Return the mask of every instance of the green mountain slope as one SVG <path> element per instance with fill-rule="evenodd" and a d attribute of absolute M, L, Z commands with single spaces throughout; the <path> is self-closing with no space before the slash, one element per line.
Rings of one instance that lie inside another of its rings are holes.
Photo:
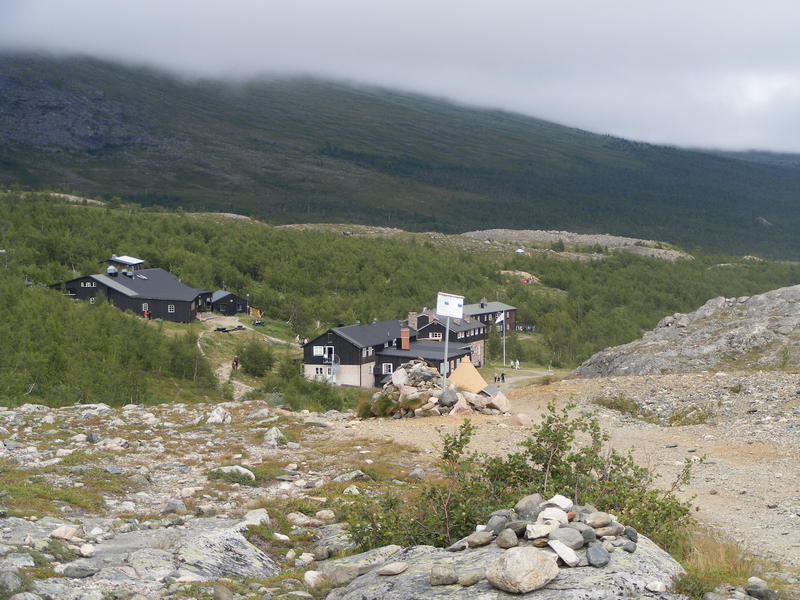
<path fill-rule="evenodd" d="M 555 229 L 622 234 L 732 252 L 800 258 L 800 242 L 794 234 L 800 224 L 800 169 L 626 141 L 503 112 L 471 108 L 411 94 L 309 79 L 284 79 L 236 85 L 212 81 L 188 81 L 153 71 L 86 59 L 56 59 L 8 54 L 0 57 L 0 184 L 66 189 L 89 195 L 116 195 L 138 203 L 240 212 L 280 223 L 303 221 L 356 222 L 424 230 L 454 231 L 495 227 Z"/>

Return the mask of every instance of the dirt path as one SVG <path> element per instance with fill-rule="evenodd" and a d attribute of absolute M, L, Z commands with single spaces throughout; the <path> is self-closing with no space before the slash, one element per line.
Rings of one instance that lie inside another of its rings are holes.
<path fill-rule="evenodd" d="M 230 363 L 224 363 L 214 371 L 221 384 L 230 383 L 233 387 L 233 400 L 239 400 L 246 394 L 254 389 L 253 387 L 231 378 L 232 366 Z"/>
<path fill-rule="evenodd" d="M 666 427 L 642 422 L 614 411 L 602 409 L 593 404 L 579 403 L 574 412 L 597 410 L 602 426 L 611 435 L 610 444 L 621 451 L 631 449 L 639 462 L 652 468 L 660 475 L 659 485 L 669 487 L 686 458 L 705 456 L 706 461 L 695 466 L 693 480 L 681 494 L 686 499 L 694 497 L 693 504 L 699 508 L 697 518 L 756 555 L 796 568 L 800 568 L 800 446 L 780 435 L 740 436 L 730 422 L 708 425 Z M 350 423 L 350 434 L 387 439 L 420 448 L 422 464 L 437 457 L 438 447 L 432 440 L 438 440 L 437 428 L 454 431 L 463 419 L 443 417 L 411 420 L 369 420 Z M 545 386 L 529 386 L 507 392 L 512 404 L 512 412 L 529 414 L 537 423 L 551 400 L 562 406 L 595 387 L 597 380 L 571 380 Z M 527 435 L 526 429 L 509 425 L 506 418 L 477 415 L 470 419 L 479 427 L 471 445 L 472 449 L 489 454 L 507 454 L 518 450 L 518 445 Z M 510 388 L 515 381 L 507 376 L 506 387 Z"/>
<path fill-rule="evenodd" d="M 232 328 L 240 325 L 251 331 L 258 333 L 265 341 L 286 345 L 291 345 L 291 343 L 284 340 L 263 334 L 257 330 L 247 326 L 241 323 L 238 317 L 234 316 L 228 316 L 208 314 L 200 319 L 205 328 L 198 336 L 197 342 L 197 346 L 202 355 L 206 355 L 201 342 L 202 338 L 206 335 L 214 332 L 215 329 L 219 327 Z M 232 365 L 227 360 L 215 369 L 215 374 L 220 384 L 225 384 L 229 383 L 233 385 L 233 396 L 234 400 L 239 400 L 248 392 L 253 390 L 253 387 L 231 378 Z"/>

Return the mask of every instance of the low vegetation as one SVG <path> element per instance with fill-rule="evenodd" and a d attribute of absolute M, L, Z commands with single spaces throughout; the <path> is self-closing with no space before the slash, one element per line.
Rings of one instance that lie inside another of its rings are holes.
<path fill-rule="evenodd" d="M 249 394 L 248 398 L 264 397 L 273 405 L 285 405 L 294 410 L 310 410 L 314 411 L 341 410 L 356 407 L 361 399 L 368 397 L 371 391 L 366 389 L 337 387 L 323 382 L 308 380 L 300 373 L 298 364 L 288 355 L 281 360 L 276 369 L 264 378 L 259 388 Z"/>
<path fill-rule="evenodd" d="M 490 513 L 500 507 L 511 506 L 524 495 L 537 492 L 547 495 L 566 492 L 583 504 L 592 504 L 614 513 L 621 521 L 638 529 L 669 550 L 684 545 L 694 523 L 690 515 L 691 505 L 675 496 L 678 489 L 689 480 L 691 462 L 687 463 L 672 486 L 665 491 L 654 487 L 656 474 L 636 464 L 631 456 L 607 447 L 608 435 L 602 432 L 595 415 L 572 417 L 573 405 L 559 411 L 551 404 L 544 419 L 521 445 L 521 451 L 507 456 L 495 457 L 471 454 L 466 450 L 475 428 L 466 420 L 455 435 L 442 434 L 441 479 L 423 483 L 403 497 L 393 494 L 385 494 L 362 503 L 350 511 L 349 520 L 354 539 L 365 549 L 392 543 L 403 545 L 419 544 L 448 545 L 473 531 L 475 524 L 484 522 Z"/>
<path fill-rule="evenodd" d="M 602 348 L 634 340 L 666 314 L 694 310 L 710 297 L 752 295 L 800 280 L 799 264 L 751 261 L 697 254 L 695 259 L 674 263 L 626 254 L 613 255 L 604 260 L 581 263 L 538 256 L 512 255 L 438 247 L 414 241 L 346 236 L 329 232 L 280 229 L 257 223 L 197 217 L 179 213 L 160 213 L 134 206 L 106 207 L 69 205 L 47 196 L 0 193 L 0 245 L 10 250 L 0 257 L 0 268 L 13 280 L 46 285 L 98 270 L 98 264 L 116 249 L 144 257 L 150 266 L 165 267 L 190 285 L 214 289 L 223 287 L 250 296 L 251 304 L 264 310 L 265 317 L 287 324 L 293 334 L 309 337 L 331 325 L 403 317 L 408 311 L 431 305 L 439 289 L 462 293 L 472 302 L 484 297 L 501 300 L 518 307 L 518 321 L 536 325 L 535 335 L 508 332 L 505 349 L 509 359 L 570 368 Z M 58 321 L 63 311 L 50 304 L 30 307 L 30 320 Z M 522 270 L 536 274 L 543 283 L 527 286 L 499 274 L 503 270 Z M 487 343 L 490 356 L 499 355 L 501 340 L 492 333 Z M 13 348 L 0 336 L 0 350 Z M 729 265 L 724 269 L 710 268 L 722 261 Z M 32 325 L 24 319 L 21 335 Z"/>
<path fill-rule="evenodd" d="M 593 398 L 592 402 L 597 405 L 602 407 L 635 417 L 640 414 L 640 410 L 635 400 L 623 394 L 611 397 L 601 396 Z"/>
<path fill-rule="evenodd" d="M 0 270 L 0 301 L 5 309 L 0 324 L 0 404 L 13 406 L 27 402 L 54 406 L 98 402 L 114 405 L 171 401 L 175 396 L 175 385 L 195 393 L 197 397 L 217 397 L 216 384 L 209 364 L 199 352 L 194 335 L 165 336 L 142 320 L 123 313 L 103 301 L 94 304 L 67 301 L 56 292 L 38 287 L 27 287 L 18 279 Z"/>

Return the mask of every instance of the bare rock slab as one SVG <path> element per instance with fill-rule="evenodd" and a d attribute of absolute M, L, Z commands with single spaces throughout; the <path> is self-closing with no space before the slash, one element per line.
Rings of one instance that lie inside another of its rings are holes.
<path fill-rule="evenodd" d="M 175 554 L 180 564 L 179 572 L 195 577 L 199 580 L 213 580 L 225 577 L 241 577 L 264 578 L 272 576 L 279 572 L 279 568 L 265 553 L 249 542 L 235 529 L 226 529 L 205 534 L 186 540 Z"/>
<path fill-rule="evenodd" d="M 505 550 L 493 544 L 477 548 L 470 548 L 456 553 L 428 546 L 415 546 L 403 549 L 393 554 L 390 560 L 408 564 L 407 570 L 396 576 L 387 577 L 376 573 L 382 564 L 377 564 L 347 585 L 333 590 L 327 595 L 327 600 L 447 600 L 481 599 L 486 600 L 605 600 L 618 597 L 638 598 L 646 593 L 645 586 L 653 580 L 671 581 L 683 570 L 678 563 L 644 536 L 640 536 L 639 547 L 635 553 L 612 552 L 607 568 L 599 569 L 588 565 L 562 569 L 542 588 L 523 594 L 513 593 L 492 586 L 486 578 L 482 578 L 467 588 L 453 585 L 430 586 L 431 567 L 436 564 L 450 564 L 459 576 L 470 573 L 484 573 L 488 567 L 505 554 L 523 549 L 549 555 L 549 561 L 556 570 L 555 555 L 548 550 L 539 550 L 529 547 L 519 547 Z M 659 595 L 659 600 L 688 600 L 687 598 L 667 591 Z M 347 558 L 360 562 L 359 555 Z"/>

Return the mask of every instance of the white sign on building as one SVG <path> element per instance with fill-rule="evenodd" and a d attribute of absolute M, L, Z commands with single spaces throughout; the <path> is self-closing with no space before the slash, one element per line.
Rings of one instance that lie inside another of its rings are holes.
<path fill-rule="evenodd" d="M 437 315 L 459 319 L 463 318 L 463 313 L 464 297 L 440 292 L 437 296 L 437 300 L 436 311 Z"/>

